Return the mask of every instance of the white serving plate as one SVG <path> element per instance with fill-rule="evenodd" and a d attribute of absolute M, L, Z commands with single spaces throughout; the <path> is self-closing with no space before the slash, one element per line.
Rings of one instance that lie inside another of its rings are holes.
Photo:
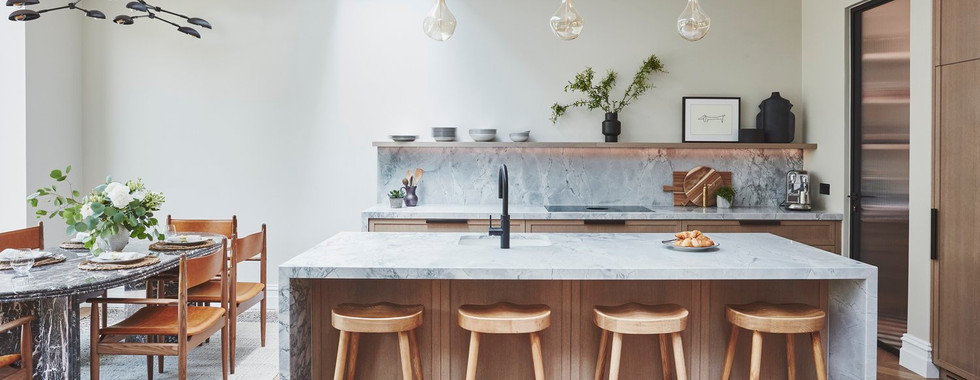
<path fill-rule="evenodd" d="M 720 245 L 720 243 L 715 242 L 715 244 L 711 246 L 707 247 L 687 247 L 675 246 L 674 243 L 676 239 L 662 241 L 662 244 L 670 249 L 681 251 L 693 252 L 697 252 L 713 250 L 717 249 Z"/>
<path fill-rule="evenodd" d="M 51 256 L 51 253 L 37 250 L 27 250 L 11 249 L 7 249 L 0 252 L 0 261 L 5 262 L 11 261 L 16 255 L 16 258 L 33 259 L 35 260 L 50 256 Z"/>
<path fill-rule="evenodd" d="M 414 141 L 419 137 L 416 135 L 390 135 L 389 138 L 396 142 L 410 142 Z"/>
<path fill-rule="evenodd" d="M 125 264 L 137 262 L 147 257 L 148 255 L 144 253 L 132 252 L 104 252 L 97 257 L 93 257 L 89 259 L 90 262 L 104 264 Z"/>
<path fill-rule="evenodd" d="M 200 235 L 178 235 L 174 236 L 165 238 L 165 242 L 170 244 L 183 245 L 190 245 L 199 244 L 206 239 Z"/>

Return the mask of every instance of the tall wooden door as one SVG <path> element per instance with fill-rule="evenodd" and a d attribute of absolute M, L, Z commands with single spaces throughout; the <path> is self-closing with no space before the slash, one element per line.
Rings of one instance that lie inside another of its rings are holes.
<path fill-rule="evenodd" d="M 933 202 L 937 212 L 936 254 L 934 258 L 933 319 L 934 360 L 948 378 L 980 379 L 980 276 L 980 201 L 977 193 L 980 187 L 980 57 L 980 23 L 977 19 L 980 3 L 976 0 L 937 0 L 936 32 L 937 56 L 935 74 L 936 92 L 934 143 Z"/>

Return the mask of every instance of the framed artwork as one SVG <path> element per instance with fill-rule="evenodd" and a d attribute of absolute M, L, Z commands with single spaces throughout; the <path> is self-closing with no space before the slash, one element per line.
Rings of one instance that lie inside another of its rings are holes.
<path fill-rule="evenodd" d="M 738 142 L 740 123 L 740 97 L 683 97 L 683 127 L 682 142 Z"/>

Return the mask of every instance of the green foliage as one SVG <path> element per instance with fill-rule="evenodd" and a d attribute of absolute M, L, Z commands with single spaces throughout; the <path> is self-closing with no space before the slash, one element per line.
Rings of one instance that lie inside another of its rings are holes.
<path fill-rule="evenodd" d="M 406 193 L 401 189 L 394 189 L 396 190 L 391 190 L 388 194 L 389 198 L 396 199 L 400 199 L 405 197 Z"/>
<path fill-rule="evenodd" d="M 650 55 L 643 63 L 633 78 L 632 82 L 627 88 L 621 100 L 610 100 L 610 93 L 612 89 L 616 85 L 617 73 L 610 69 L 604 78 L 595 84 L 595 71 L 590 67 L 575 75 L 574 81 L 568 82 L 564 89 L 565 92 L 579 92 L 585 95 L 584 99 L 577 100 L 569 104 L 564 105 L 556 103 L 551 106 L 552 114 L 550 120 L 554 123 L 571 108 L 584 107 L 590 110 L 601 109 L 608 113 L 617 113 L 621 111 L 639 97 L 655 86 L 649 82 L 649 76 L 654 73 L 666 73 L 665 67 L 656 55 Z"/>
<path fill-rule="evenodd" d="M 730 186 L 722 186 L 715 190 L 714 193 L 715 196 L 720 197 L 727 200 L 728 202 L 732 202 L 736 193 L 736 191 Z"/>

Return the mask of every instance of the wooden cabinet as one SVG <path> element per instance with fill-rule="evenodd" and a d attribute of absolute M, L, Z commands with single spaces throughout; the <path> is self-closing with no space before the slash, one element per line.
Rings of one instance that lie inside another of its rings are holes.
<path fill-rule="evenodd" d="M 369 231 L 374 232 L 487 232 L 489 228 L 489 219 L 369 219 Z M 511 227 L 513 233 L 521 233 L 525 232 L 523 220 L 512 220 Z M 499 220 L 493 220 L 494 226 L 499 226 Z"/>
<path fill-rule="evenodd" d="M 681 222 L 669 220 L 558 220 L 526 220 L 527 232 L 536 233 L 673 233 L 681 230 Z"/>
<path fill-rule="evenodd" d="M 939 18 L 937 31 L 939 35 L 937 39 L 939 51 L 940 64 L 944 65 L 976 59 L 980 59 L 980 8 L 980 1 L 974 0 L 941 0 L 936 2 L 938 7 L 937 14 Z"/>
<path fill-rule="evenodd" d="M 736 221 L 728 220 L 716 221 L 710 220 L 701 221 L 686 221 L 682 230 L 700 230 L 706 233 L 769 233 L 836 253 L 840 253 L 840 241 L 841 227 L 839 221 L 805 221 L 747 220 Z"/>

